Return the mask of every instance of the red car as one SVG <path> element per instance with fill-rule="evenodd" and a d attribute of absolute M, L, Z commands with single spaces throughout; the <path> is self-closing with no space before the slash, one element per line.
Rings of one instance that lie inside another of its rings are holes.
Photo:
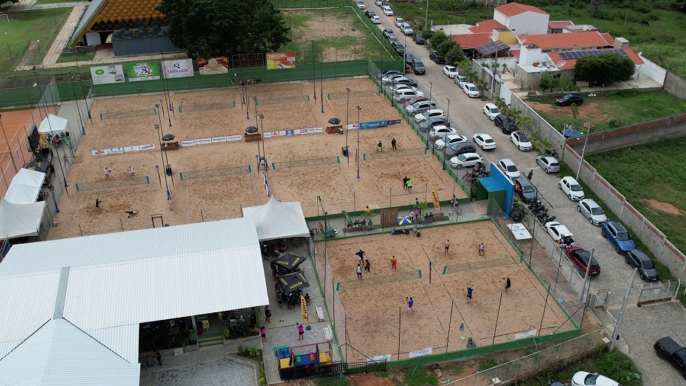
<path fill-rule="evenodd" d="M 585 276 L 586 271 L 589 260 L 591 261 L 590 265 L 589 274 L 592 277 L 600 275 L 600 267 L 598 263 L 595 259 L 591 257 L 591 253 L 587 251 L 580 247 L 575 246 L 571 246 L 567 248 L 566 247 L 565 251 L 568 258 L 575 266 L 578 269 L 581 276 Z"/>
<path fill-rule="evenodd" d="M 429 100 L 428 98 L 420 96 L 413 98 L 404 102 L 404 106 L 406 107 L 413 104 L 417 102 Z"/>

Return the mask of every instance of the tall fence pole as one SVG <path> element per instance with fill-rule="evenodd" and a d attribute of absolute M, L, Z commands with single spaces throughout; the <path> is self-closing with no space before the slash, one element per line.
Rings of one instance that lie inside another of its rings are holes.
<path fill-rule="evenodd" d="M 447 353 L 449 349 L 450 335 L 451 329 L 452 319 L 454 304 L 454 300 L 451 300 L 451 310 L 450 314 L 449 323 L 448 333 L 446 347 L 446 353 Z"/>
<path fill-rule="evenodd" d="M 398 351 L 397 349 L 398 355 L 398 360 L 400 360 L 400 354 L 401 336 L 401 317 L 402 307 L 399 307 L 398 329 Z"/>
<path fill-rule="evenodd" d="M 628 287 L 626 292 L 621 310 L 611 337 L 611 341 L 609 351 L 613 351 L 615 343 L 619 337 L 619 330 L 625 311 L 626 307 L 632 287 L 636 274 L 638 268 L 634 268 L 632 275 L 631 281 Z"/>
<path fill-rule="evenodd" d="M 538 332 L 540 337 L 542 334 L 542 326 L 544 319 L 544 317 L 546 312 L 547 304 L 550 293 L 550 289 L 551 283 L 549 283 L 548 288 L 547 294 L 545 300 L 544 307 Z"/>
<path fill-rule="evenodd" d="M 501 294 L 499 302 L 498 310 L 496 318 L 496 321 L 494 329 L 493 339 L 492 344 L 495 344 L 495 339 L 497 331 L 497 327 L 499 319 L 499 315 L 501 307 L 502 301 L 503 292 L 501 292 Z"/>

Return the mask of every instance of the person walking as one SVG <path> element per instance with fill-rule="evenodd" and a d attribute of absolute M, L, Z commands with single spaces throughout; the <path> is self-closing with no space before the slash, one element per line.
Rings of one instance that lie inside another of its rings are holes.
<path fill-rule="evenodd" d="M 370 273 L 371 265 L 369 260 L 366 260 L 365 263 L 364 269 L 368 276 Z"/>
<path fill-rule="evenodd" d="M 444 244 L 444 252 L 445 254 L 449 253 L 450 243 L 449 239 L 448 241 L 447 239 L 446 242 Z"/>
<path fill-rule="evenodd" d="M 99 210 L 100 209 L 100 205 L 102 202 L 102 201 L 98 199 L 100 198 L 96 198 L 95 203 L 96 210 Z"/>
<path fill-rule="evenodd" d="M 473 293 L 473 289 L 470 285 L 468 288 L 467 286 L 467 297 L 468 301 L 471 301 Z"/>
<path fill-rule="evenodd" d="M 377 152 L 383 152 L 383 148 L 382 141 L 379 141 L 377 147 Z"/>
<path fill-rule="evenodd" d="M 407 183 L 409 179 L 406 175 L 403 179 L 403 186 L 404 190 L 407 190 Z"/>
<path fill-rule="evenodd" d="M 134 175 L 134 170 L 132 166 L 129 166 L 128 170 L 130 177 L 133 177 Z"/>
<path fill-rule="evenodd" d="M 395 272 L 397 269 L 397 258 L 393 255 L 390 260 L 391 262 L 391 267 Z"/>
<path fill-rule="evenodd" d="M 157 361 L 159 366 L 162 366 L 162 356 L 159 350 L 158 349 L 155 353 L 155 357 Z"/>
<path fill-rule="evenodd" d="M 530 170 L 527 176 L 527 178 L 530 182 L 532 179 L 533 173 L 533 169 L 531 170 Z"/>
<path fill-rule="evenodd" d="M 111 171 L 112 170 L 110 170 L 106 167 L 105 166 L 104 171 L 105 179 L 109 179 L 109 175 Z"/>
<path fill-rule="evenodd" d="M 414 204 L 415 208 L 418 208 L 419 206 L 419 201 L 417 197 L 416 196 Z"/>
<path fill-rule="evenodd" d="M 511 281 L 509 277 L 508 276 L 506 280 L 505 291 L 507 291 L 511 286 Z"/>
<path fill-rule="evenodd" d="M 485 246 L 483 242 L 481 242 L 478 248 L 478 252 L 479 256 L 484 256 L 485 254 Z"/>
<path fill-rule="evenodd" d="M 421 212 L 419 208 L 416 208 L 414 212 L 415 217 L 415 221 L 418 222 L 419 222 L 419 217 L 420 219 Z"/>
<path fill-rule="evenodd" d="M 455 197 L 454 193 L 451 199 L 451 207 L 454 212 L 456 206 L 457 200 L 456 195 Z"/>
<path fill-rule="evenodd" d="M 365 257 L 365 253 L 364 251 L 360 249 L 356 254 L 358 256 L 359 260 L 359 264 L 364 264 L 364 259 L 365 261 L 364 255 Z"/>
<path fill-rule="evenodd" d="M 320 234 L 323 234 L 324 227 L 322 223 L 320 221 L 318 225 L 318 226 Z"/>
<path fill-rule="evenodd" d="M 391 142 L 392 146 L 392 150 L 397 150 L 397 142 L 395 138 L 393 138 Z"/>
<path fill-rule="evenodd" d="M 362 269 L 360 264 L 358 262 L 357 268 L 356 266 L 356 271 L 357 277 L 358 279 L 362 279 Z"/>
<path fill-rule="evenodd" d="M 262 342 L 266 342 L 266 331 L 264 326 L 261 326 L 260 330 L 260 334 L 262 338 Z"/>
<path fill-rule="evenodd" d="M 414 301 L 412 297 L 410 297 L 407 304 L 407 309 L 408 313 L 413 313 L 413 309 Z"/>
<path fill-rule="evenodd" d="M 63 158 L 65 165 L 69 164 L 69 159 L 68 154 L 65 153 L 63 156 Z"/>
<path fill-rule="evenodd" d="M 267 323 L 270 323 L 270 319 L 272 315 L 271 310 L 269 310 L 268 306 L 265 306 L 265 316 Z"/>
<path fill-rule="evenodd" d="M 411 192 L 412 190 L 412 180 L 408 178 L 407 183 L 406 181 L 407 190 Z"/>
<path fill-rule="evenodd" d="M 298 333 L 298 340 L 303 340 L 304 338 L 304 329 L 302 325 L 296 322 Z"/>

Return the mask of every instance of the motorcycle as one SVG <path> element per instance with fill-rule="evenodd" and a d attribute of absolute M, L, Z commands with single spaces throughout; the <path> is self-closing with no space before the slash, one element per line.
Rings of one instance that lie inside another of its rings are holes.
<path fill-rule="evenodd" d="M 551 156 L 557 159 L 558 157 L 558 155 L 554 148 L 550 148 L 552 149 L 546 149 L 545 151 L 546 155 Z"/>

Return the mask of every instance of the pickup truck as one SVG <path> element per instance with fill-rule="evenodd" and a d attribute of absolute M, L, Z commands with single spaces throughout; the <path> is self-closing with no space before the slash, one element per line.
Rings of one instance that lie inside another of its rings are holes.
<path fill-rule="evenodd" d="M 682 373 L 683 376 L 686 380 L 686 348 L 682 347 L 670 337 L 665 337 L 660 339 L 654 344 L 654 348 L 658 356 L 663 359 L 666 360 Z"/>

